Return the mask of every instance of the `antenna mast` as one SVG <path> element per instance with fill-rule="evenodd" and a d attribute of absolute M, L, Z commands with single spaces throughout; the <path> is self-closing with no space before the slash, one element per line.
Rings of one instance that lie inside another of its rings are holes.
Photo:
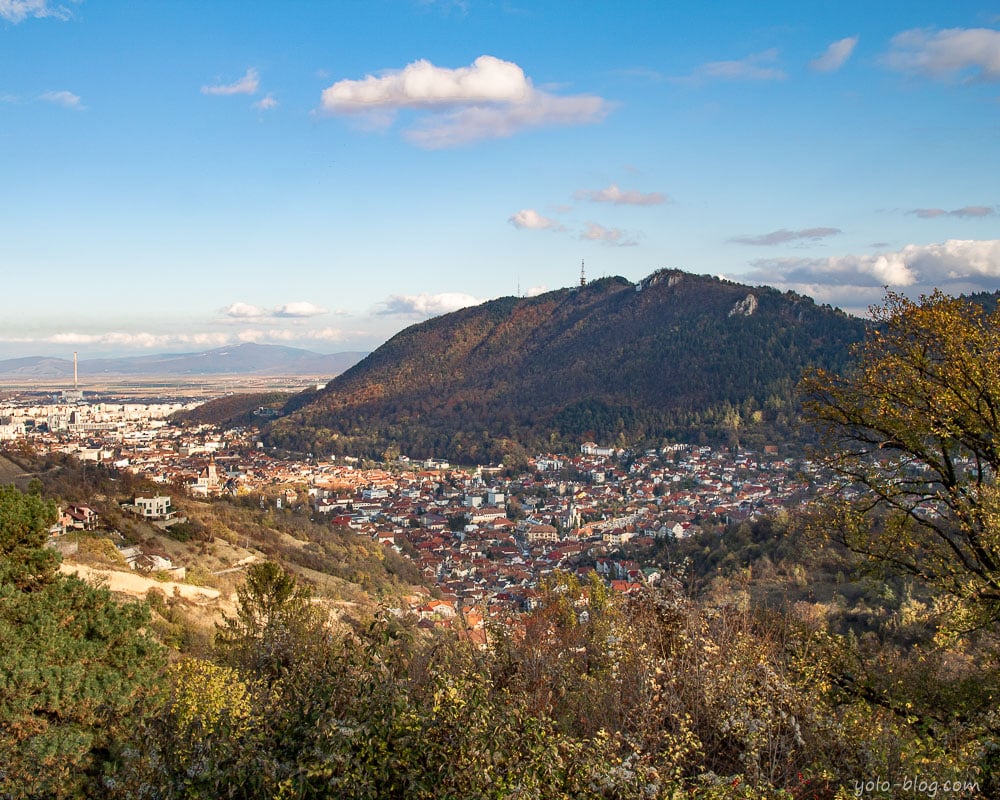
<path fill-rule="evenodd" d="M 584 260 L 581 260 L 580 281 L 580 286 L 582 287 L 586 285 L 585 270 L 584 264 Z"/>

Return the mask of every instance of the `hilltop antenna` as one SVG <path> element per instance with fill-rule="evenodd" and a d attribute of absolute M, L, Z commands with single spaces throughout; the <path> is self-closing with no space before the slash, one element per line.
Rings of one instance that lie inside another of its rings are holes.
<path fill-rule="evenodd" d="M 586 285 L 585 270 L 584 261 L 582 258 L 581 262 L 580 279 L 580 286 L 583 287 Z"/>

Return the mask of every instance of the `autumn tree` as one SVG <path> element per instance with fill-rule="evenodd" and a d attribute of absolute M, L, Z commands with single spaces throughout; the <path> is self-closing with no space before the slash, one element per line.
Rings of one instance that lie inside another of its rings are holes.
<path fill-rule="evenodd" d="M 1000 621 L 1000 490 L 996 479 L 1000 464 L 1000 308 L 989 312 L 976 303 L 937 292 L 914 301 L 892 292 L 872 310 L 873 324 L 865 340 L 855 348 L 856 365 L 842 375 L 815 369 L 800 383 L 806 415 L 822 434 L 821 459 L 842 478 L 828 528 L 854 552 L 918 577 L 936 590 L 958 627 L 969 628 Z"/>

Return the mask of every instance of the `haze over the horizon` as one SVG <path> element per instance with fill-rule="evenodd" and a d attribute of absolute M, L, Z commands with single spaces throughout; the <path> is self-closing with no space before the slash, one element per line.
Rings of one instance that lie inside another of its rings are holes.
<path fill-rule="evenodd" d="M 955 293 L 1000 287 L 1000 12 L 986 2 L 788 3 L 509 2 L 505 0 L 348 0 L 338 3 L 131 3 L 120 0 L 0 0 L 0 258 L 5 279 L 0 298 L 0 358 L 35 355 L 94 357 L 192 351 L 250 341 L 332 352 L 372 350 L 394 333 L 420 319 L 503 295 L 535 293 L 577 283 L 582 259 L 589 278 L 618 274 L 635 281 L 662 267 L 799 291 L 859 314 L 888 287 L 915 295 L 937 287 Z"/>

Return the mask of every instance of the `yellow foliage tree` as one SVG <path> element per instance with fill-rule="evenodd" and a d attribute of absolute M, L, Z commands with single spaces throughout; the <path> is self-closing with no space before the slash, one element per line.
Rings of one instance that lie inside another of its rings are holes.
<path fill-rule="evenodd" d="M 841 376 L 814 369 L 801 382 L 806 417 L 820 429 L 823 445 L 820 456 L 841 478 L 830 528 L 852 550 L 916 576 L 934 588 L 952 612 L 952 621 L 965 628 L 1000 622 L 1000 492 L 996 480 L 1000 465 L 1000 307 L 990 312 L 974 302 L 937 292 L 914 301 L 892 292 L 872 312 L 874 323 L 867 337 L 856 349 L 854 370 Z"/>

